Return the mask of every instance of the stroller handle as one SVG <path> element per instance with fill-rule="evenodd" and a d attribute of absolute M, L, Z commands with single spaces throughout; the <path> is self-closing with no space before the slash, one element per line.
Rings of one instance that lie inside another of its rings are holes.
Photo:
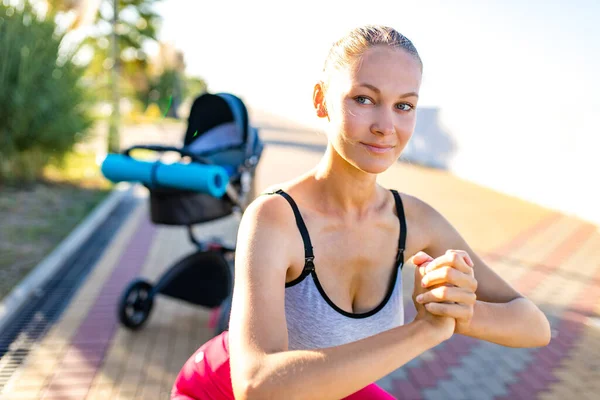
<path fill-rule="evenodd" d="M 166 152 L 171 151 L 179 153 L 182 156 L 186 156 L 190 157 L 194 161 L 202 164 L 211 165 L 215 164 L 208 159 L 199 156 L 184 149 L 172 146 L 152 145 L 134 145 L 123 151 L 123 154 L 130 157 L 130 152 L 137 149 L 148 150 L 158 152 Z"/>

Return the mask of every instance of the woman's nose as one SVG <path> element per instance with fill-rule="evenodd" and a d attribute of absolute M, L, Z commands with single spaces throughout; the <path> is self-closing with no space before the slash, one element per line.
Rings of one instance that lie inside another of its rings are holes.
<path fill-rule="evenodd" d="M 390 135 L 395 133 L 394 116 L 392 111 L 383 109 L 377 114 L 377 120 L 372 124 L 371 130 L 374 134 L 383 135 Z"/>

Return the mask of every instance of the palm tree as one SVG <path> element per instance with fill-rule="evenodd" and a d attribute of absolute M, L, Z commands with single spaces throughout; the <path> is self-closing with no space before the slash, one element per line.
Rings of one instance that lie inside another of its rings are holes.
<path fill-rule="evenodd" d="M 97 28 L 96 32 L 92 34 L 88 43 L 92 43 L 105 40 L 111 35 L 111 27 L 114 15 L 113 13 L 115 4 L 118 10 L 117 21 L 117 32 L 120 50 L 124 51 L 130 48 L 143 51 L 142 46 L 144 40 L 156 40 L 156 35 L 160 21 L 160 17 L 153 9 L 154 4 L 162 0 L 47 0 L 49 8 L 56 12 L 74 12 L 74 20 L 69 28 L 74 29 L 86 24 L 94 24 Z"/>
<path fill-rule="evenodd" d="M 97 86 L 97 93 L 102 97 L 108 98 L 112 93 L 113 101 L 113 111 L 109 131 L 108 148 L 111 153 L 119 150 L 118 126 L 119 112 L 118 102 L 120 98 L 118 81 L 123 81 L 128 84 L 127 88 L 135 92 L 135 86 L 139 85 L 140 77 L 145 76 L 148 65 L 148 55 L 144 52 L 143 43 L 149 40 L 155 41 L 160 21 L 160 17 L 153 8 L 154 4 L 162 0 L 48 0 L 50 8 L 58 12 L 74 11 L 76 15 L 70 28 L 74 29 L 86 23 L 91 23 L 93 27 L 91 34 L 85 38 L 82 44 L 93 51 L 93 57 L 89 65 L 88 72 Z"/>

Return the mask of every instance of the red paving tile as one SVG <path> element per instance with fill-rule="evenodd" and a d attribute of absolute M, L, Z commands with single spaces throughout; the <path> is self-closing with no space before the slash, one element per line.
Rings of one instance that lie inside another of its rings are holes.
<path fill-rule="evenodd" d="M 42 397 L 43 400 L 47 400 L 63 394 L 68 397 L 72 396 L 71 392 L 64 391 L 72 371 L 78 367 L 84 368 L 86 367 L 90 370 L 89 379 L 78 380 L 81 384 L 77 385 L 78 395 L 85 397 L 90 387 L 96 372 L 101 365 L 108 346 L 116 330 L 117 324 L 115 312 L 118 297 L 106 295 L 114 293 L 116 287 L 124 289 L 126 283 L 133 279 L 139 272 L 149 252 L 150 245 L 156 230 L 149 220 L 144 218 L 140 223 L 135 233 L 116 267 L 115 271 L 109 278 L 93 306 L 72 340 L 70 347 L 66 355 L 57 368 L 48 388 Z M 105 311 L 113 309 L 112 318 L 99 323 L 95 313 L 99 311 L 109 316 Z M 78 348 L 88 348 L 85 343 L 93 343 L 94 352 L 79 353 Z"/>
<path fill-rule="evenodd" d="M 119 264 L 102 289 L 95 303 L 73 338 L 68 352 L 58 366 L 46 391 L 41 394 L 43 399 L 84 399 L 97 371 L 101 365 L 118 326 L 115 315 L 116 302 L 125 286 L 136 274 L 148 253 L 148 238 L 141 234 L 138 226 L 138 231 L 133 237 L 132 242 L 140 246 L 136 251 L 131 244 L 120 260 Z M 578 310 L 565 313 L 565 319 L 557 325 L 558 335 L 550 345 L 535 352 L 527 370 L 518 372 L 520 380 L 509 386 L 510 392 L 505 398 L 516 399 L 521 398 L 532 399 L 547 388 L 548 384 L 557 380 L 554 372 L 566 358 L 583 332 L 581 323 L 586 319 L 585 312 L 591 312 L 597 303 L 589 298 L 580 298 L 569 306 Z M 433 359 L 425 360 L 416 366 L 407 369 L 408 379 L 392 381 L 393 392 L 401 399 L 424 399 L 422 388 L 434 387 L 439 380 L 450 377 L 449 369 L 459 364 L 462 357 L 471 351 L 477 340 L 457 335 L 449 341 L 432 350 Z M 548 275 L 553 273 L 595 230 L 589 225 L 584 225 L 553 251 L 546 259 L 541 261 L 517 282 L 526 294 L 535 289 Z M 526 245 L 531 238 L 549 228 L 562 216 L 554 212 L 530 229 L 520 234 L 508 243 L 495 249 L 489 256 L 491 260 Z M 410 301 L 405 312 L 407 321 L 414 319 L 414 309 Z M 147 221 L 142 221 L 143 228 L 146 232 L 154 227 Z M 600 280 L 600 275 L 589 282 L 597 286 Z M 117 388 L 112 393 L 119 393 Z M 596 286 L 595 291 L 600 293 Z"/>
<path fill-rule="evenodd" d="M 421 391 L 414 385 L 409 381 L 404 380 L 400 381 L 394 381 L 393 386 L 393 394 L 398 397 L 399 400 L 419 400 L 423 399 L 423 395 Z"/>
<path fill-rule="evenodd" d="M 548 346 L 537 351 L 544 351 L 539 355 L 535 354 L 525 371 L 519 373 L 520 380 L 510 386 L 510 392 L 513 398 L 525 397 L 529 399 L 557 380 L 552 370 L 560 365 L 561 360 L 566 357 L 575 344 L 575 340 L 581 333 L 584 316 L 570 312 L 565 312 L 565 318 L 558 326 L 558 338 Z M 434 386 L 437 380 L 450 378 L 449 372 L 450 366 L 459 364 L 461 357 L 469 353 L 479 340 L 463 336 L 455 336 L 441 347 L 433 350 L 434 358 L 423 362 L 420 367 L 408 369 L 408 376 L 412 378 L 414 383 L 422 389 Z M 542 262 L 545 268 L 530 270 L 526 273 L 514 284 L 517 289 L 526 294 L 532 291 L 551 273 L 558 268 L 592 235 L 596 232 L 596 228 L 590 224 L 585 223 L 548 254 Z M 531 237 L 526 235 L 536 234 L 551 226 L 556 220 L 557 216 L 553 215 L 549 218 L 542 221 L 516 240 L 501 248 L 502 252 L 511 253 L 510 245 L 523 246 Z M 439 358 L 447 366 L 445 370 L 439 371 L 439 366 L 432 366 L 439 362 Z M 428 378 L 420 375 L 427 375 L 426 371 L 435 369 L 438 373 Z M 584 305 L 590 304 L 577 299 L 574 304 Z M 548 369 L 544 370 L 538 366 L 546 365 Z"/>
<path fill-rule="evenodd" d="M 529 365 L 519 376 L 522 380 L 511 385 L 511 391 L 509 396 L 517 394 L 519 385 L 525 381 L 530 384 L 530 394 L 535 397 L 545 389 L 545 386 L 531 385 L 531 381 L 526 379 L 528 378 L 537 365 L 542 364 L 543 360 L 538 355 L 538 353 L 549 354 L 553 354 L 555 364 L 554 368 L 546 369 L 543 373 L 549 383 L 558 379 L 555 375 L 555 371 L 559 368 L 562 361 L 569 357 L 569 353 L 576 345 L 584 330 L 585 316 L 567 309 L 556 329 L 557 333 L 557 337 L 553 339 L 550 346 L 535 350 L 532 362 Z M 578 297 L 570 304 L 565 305 L 569 307 L 573 304 L 581 303 L 581 297 L 589 297 L 590 292 L 600 293 L 592 284 L 582 289 Z M 595 278 L 590 281 L 595 282 L 600 276 L 600 270 L 598 270 Z M 596 299 L 600 300 L 600 296 Z"/>

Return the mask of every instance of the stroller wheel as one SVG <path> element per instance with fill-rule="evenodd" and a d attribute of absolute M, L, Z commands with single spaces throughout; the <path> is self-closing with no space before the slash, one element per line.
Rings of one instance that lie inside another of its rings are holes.
<path fill-rule="evenodd" d="M 151 311 L 153 304 L 153 294 L 152 292 L 153 286 L 145 280 L 138 279 L 133 281 L 126 289 L 123 293 L 119 306 L 118 313 L 120 322 L 126 327 L 132 330 L 137 330 L 145 323 Z"/>

